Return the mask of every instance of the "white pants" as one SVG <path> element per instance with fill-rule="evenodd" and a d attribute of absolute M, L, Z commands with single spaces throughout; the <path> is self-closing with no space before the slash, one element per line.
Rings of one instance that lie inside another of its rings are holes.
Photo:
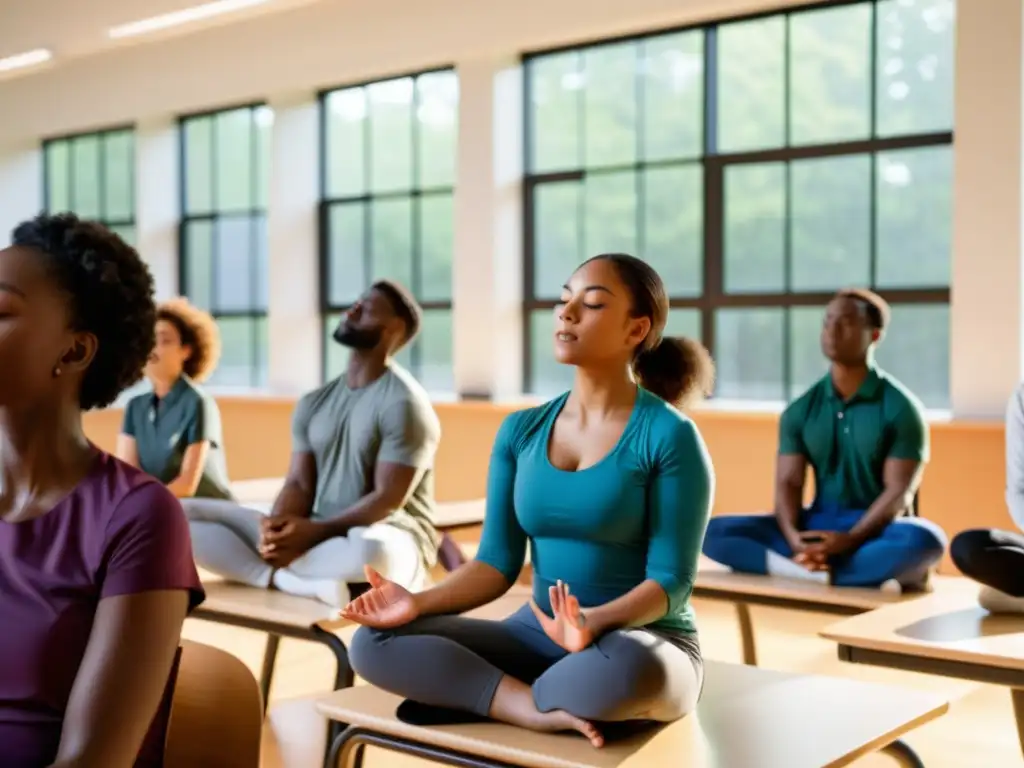
<path fill-rule="evenodd" d="M 286 570 L 301 580 L 337 582 L 341 584 L 365 582 L 364 567 L 369 565 L 386 577 L 411 590 L 421 589 L 426 583 L 426 570 L 413 534 L 386 523 L 378 523 L 367 527 L 350 529 L 348 536 L 332 538 L 318 545 L 290 564 Z M 259 554 L 262 511 L 224 500 L 189 498 L 181 500 L 189 522 L 195 560 L 199 567 L 229 580 L 263 588 L 270 587 L 273 570 Z"/>

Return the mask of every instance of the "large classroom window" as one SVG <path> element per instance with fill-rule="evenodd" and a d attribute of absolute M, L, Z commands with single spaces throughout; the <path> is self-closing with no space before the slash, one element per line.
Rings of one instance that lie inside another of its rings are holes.
<path fill-rule="evenodd" d="M 268 376 L 267 326 L 268 288 L 268 261 L 266 216 L 273 112 L 262 104 L 182 118 L 180 127 L 182 168 L 182 215 L 180 237 L 180 286 L 193 303 L 211 312 L 218 321 L 224 350 L 211 382 L 224 386 L 251 388 L 266 387 Z"/>
<path fill-rule="evenodd" d="M 131 243 L 135 242 L 135 206 L 134 183 L 135 163 L 134 130 L 126 127 L 47 140 L 43 142 L 44 165 L 44 208 L 51 213 L 71 211 L 85 218 L 99 221 Z"/>
<path fill-rule="evenodd" d="M 430 392 L 453 391 L 452 337 L 453 188 L 455 177 L 459 90 L 457 76 L 453 70 L 438 70 L 335 90 L 322 94 L 321 105 L 324 158 L 321 211 L 321 306 L 324 319 L 324 379 L 341 374 L 348 354 L 330 338 L 344 312 L 374 280 L 393 279 L 410 289 L 424 309 L 423 325 L 417 340 L 397 356 Z"/>
<path fill-rule="evenodd" d="M 836 3 L 527 57 L 527 152 L 525 262 L 527 389 L 544 394 L 565 386 L 570 372 L 552 361 L 552 310 L 565 277 L 587 256 L 616 250 L 639 254 L 660 271 L 672 299 L 668 331 L 699 337 L 713 351 L 718 367 L 717 397 L 765 401 L 792 399 L 826 370 L 818 342 L 824 307 L 833 291 L 844 286 L 872 287 L 893 305 L 893 322 L 876 359 L 934 409 L 949 407 L 949 312 L 954 0 L 879 0 Z"/>

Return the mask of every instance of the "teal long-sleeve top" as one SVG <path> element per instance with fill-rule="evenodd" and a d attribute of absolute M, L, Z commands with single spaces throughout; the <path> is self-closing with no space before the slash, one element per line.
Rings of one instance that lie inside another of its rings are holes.
<path fill-rule="evenodd" d="M 667 613 L 649 627 L 690 634 L 696 631 L 690 599 L 714 492 L 714 475 L 709 453 L 694 422 L 667 403 L 641 387 L 625 431 L 611 451 L 596 464 L 578 471 L 562 471 L 549 462 L 548 447 L 553 426 L 568 397 L 567 393 L 543 405 L 511 414 L 501 425 L 491 456 L 487 487 L 487 507 L 481 543 L 476 558 L 498 570 L 512 583 L 522 568 L 529 542 L 534 573 L 533 596 L 540 607 L 551 615 L 548 588 L 561 578 L 586 609 L 620 598 L 646 580 L 656 580 L 668 597 Z"/>

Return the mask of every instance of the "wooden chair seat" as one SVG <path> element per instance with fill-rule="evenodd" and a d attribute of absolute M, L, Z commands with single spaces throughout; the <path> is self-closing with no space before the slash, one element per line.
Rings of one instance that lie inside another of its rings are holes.
<path fill-rule="evenodd" d="M 349 758 L 365 744 L 421 756 L 461 760 L 455 764 L 481 766 L 515 765 L 533 768 L 650 768 L 654 766 L 686 766 L 690 768 L 737 768 L 748 766 L 785 766 L 789 768 L 817 768 L 847 765 L 857 758 L 892 744 L 903 734 L 945 713 L 949 703 L 938 695 L 836 678 L 791 674 L 708 661 L 704 693 L 696 715 L 598 749 L 576 735 L 540 734 L 496 723 L 427 727 L 408 725 L 394 716 L 401 699 L 378 689 L 361 685 L 316 699 L 321 714 L 350 726 L 337 743 L 333 758 Z M 814 713 L 813 734 L 809 737 L 808 713 Z"/>

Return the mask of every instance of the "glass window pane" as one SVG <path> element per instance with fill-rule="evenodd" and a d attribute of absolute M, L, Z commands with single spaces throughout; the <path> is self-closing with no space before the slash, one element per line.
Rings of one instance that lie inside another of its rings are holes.
<path fill-rule="evenodd" d="M 776 402 L 784 398 L 784 337 L 785 327 L 784 308 L 732 309 L 717 310 L 715 317 L 715 347 L 714 356 L 717 366 L 717 384 L 715 394 L 718 398 Z"/>
<path fill-rule="evenodd" d="M 632 163 L 637 159 L 637 128 L 636 124 L 638 45 L 634 40 L 623 43 L 600 46 L 584 50 L 585 83 L 584 94 L 584 165 L 589 168 Z"/>
<path fill-rule="evenodd" d="M 185 215 L 209 213 L 213 210 L 213 122 L 211 117 L 189 118 L 184 124 L 185 184 Z"/>
<path fill-rule="evenodd" d="M 641 42 L 642 58 L 641 74 L 643 87 L 643 157 L 648 161 L 697 157 L 702 154 L 704 128 L 704 31 L 690 31 L 650 38 Z"/>
<path fill-rule="evenodd" d="M 527 160 L 528 168 L 533 174 L 580 167 L 582 159 L 580 142 L 582 95 L 586 82 L 583 70 L 583 58 L 580 52 L 572 51 L 529 60 L 526 66 L 527 87 L 530 99 L 528 128 L 530 155 Z"/>
<path fill-rule="evenodd" d="M 867 138 L 871 131 L 871 63 L 872 7 L 870 3 L 859 3 L 833 8 L 795 13 L 789 17 L 790 62 L 789 67 L 790 143 L 795 145 L 806 144 L 819 144 Z"/>
<path fill-rule="evenodd" d="M 786 266 L 786 204 L 787 168 L 785 162 L 726 166 L 724 171 L 723 276 L 724 289 L 728 293 L 757 292 L 780 292 L 785 290 Z"/>
<path fill-rule="evenodd" d="M 792 288 L 799 291 L 830 290 L 846 286 L 868 285 L 870 278 L 871 226 L 871 157 L 867 155 L 849 156 L 797 161 L 791 164 L 791 206 Z"/>
<path fill-rule="evenodd" d="M 68 141 L 61 140 L 48 143 L 45 149 L 45 157 L 47 184 L 47 198 L 46 205 L 48 212 L 54 213 L 67 211 L 71 208 L 70 193 L 70 146 Z"/>
<path fill-rule="evenodd" d="M 547 183 L 534 187 L 533 198 L 534 244 L 534 275 L 533 296 L 537 298 L 557 298 L 566 279 L 583 260 L 580 213 L 581 201 L 581 188 L 579 182 Z"/>
<path fill-rule="evenodd" d="M 450 187 L 455 184 L 455 175 L 457 148 L 459 90 L 457 74 L 451 71 L 422 74 L 416 79 L 417 101 L 416 117 L 418 148 L 417 156 L 419 177 L 418 184 L 421 188 Z"/>
<path fill-rule="evenodd" d="M 411 198 L 388 200 L 376 200 L 371 205 L 371 280 L 386 279 L 396 281 L 411 290 L 413 286 L 413 254 L 412 241 L 413 227 Z"/>
<path fill-rule="evenodd" d="M 953 149 L 949 146 L 899 150 L 878 153 L 876 160 L 876 286 L 888 288 L 938 287 L 949 285 L 951 264 L 952 180 Z"/>
<path fill-rule="evenodd" d="M 331 204 L 327 214 L 328 272 L 328 302 L 335 306 L 343 306 L 353 303 L 370 283 L 366 268 L 366 212 L 364 203 Z"/>
<path fill-rule="evenodd" d="M 584 181 L 584 258 L 611 252 L 637 253 L 637 174 L 632 171 L 625 172 L 601 173 L 586 177 Z"/>
<path fill-rule="evenodd" d="M 74 212 L 83 218 L 98 219 L 102 216 L 100 193 L 100 138 L 96 135 L 78 137 L 72 141 L 72 163 L 73 167 L 72 182 L 72 204 Z"/>
<path fill-rule="evenodd" d="M 367 149 L 365 144 L 368 108 L 365 88 L 344 89 L 327 94 L 324 100 L 326 136 L 326 196 L 331 197 L 357 196 L 363 194 L 366 188 L 365 168 L 367 157 Z"/>
<path fill-rule="evenodd" d="M 134 217 L 134 137 L 130 130 L 105 134 L 103 151 L 104 171 L 104 190 L 103 220 L 124 222 L 131 221 Z"/>
<path fill-rule="evenodd" d="M 216 140 L 214 157 L 216 166 L 216 208 L 218 212 L 246 212 L 255 206 L 255 185 L 254 150 L 255 118 L 253 109 L 245 108 L 215 114 L 215 136 Z"/>
<path fill-rule="evenodd" d="M 787 400 L 792 400 L 799 396 L 820 378 L 827 373 L 829 364 L 821 350 L 820 338 L 825 314 L 825 307 L 793 307 L 788 310 L 788 328 L 790 367 L 790 386 Z"/>
<path fill-rule="evenodd" d="M 690 308 L 676 308 L 669 311 L 663 336 L 684 337 L 700 341 L 702 335 L 701 310 Z"/>
<path fill-rule="evenodd" d="M 944 304 L 893 305 L 892 318 L 885 335 L 876 350 L 876 359 L 879 365 L 910 389 L 927 407 L 935 409 L 948 409 L 950 405 L 950 323 L 949 306 Z"/>
<path fill-rule="evenodd" d="M 367 85 L 371 131 L 371 189 L 375 192 L 380 192 L 411 189 L 414 183 L 412 150 L 413 136 L 412 127 L 414 92 L 413 78 L 407 77 Z"/>
<path fill-rule="evenodd" d="M 429 392 L 451 393 L 455 391 L 452 344 L 453 335 L 452 324 L 452 312 L 448 309 L 435 309 L 423 312 L 423 320 L 420 332 L 416 340 L 418 364 L 415 374 L 423 387 Z"/>
<path fill-rule="evenodd" d="M 254 109 L 256 152 L 254 159 L 255 167 L 255 199 L 253 204 L 256 208 L 266 209 L 268 205 L 269 189 L 273 157 L 272 143 L 274 114 L 270 107 L 261 106 Z"/>
<path fill-rule="evenodd" d="M 551 308 L 529 311 L 529 343 L 530 377 L 528 388 L 530 393 L 545 396 L 551 396 L 564 391 L 571 387 L 574 374 L 573 367 L 558 363 L 554 356 L 554 342 L 553 337 L 555 325 L 554 312 Z"/>
<path fill-rule="evenodd" d="M 877 134 L 883 136 L 953 130 L 955 0 L 881 0 L 877 5 L 877 87 Z"/>
<path fill-rule="evenodd" d="M 333 334 L 337 327 L 344 317 L 344 313 L 334 313 L 325 317 L 324 324 L 324 381 L 330 381 L 341 375 L 345 370 L 348 358 L 348 349 L 337 342 L 333 339 Z"/>
<path fill-rule="evenodd" d="M 110 226 L 109 229 L 116 234 L 121 237 L 124 242 L 133 247 L 137 246 L 136 237 L 136 231 L 134 226 Z M 145 261 L 145 254 L 141 254 L 140 253 Z"/>
<path fill-rule="evenodd" d="M 424 301 L 450 301 L 452 296 L 452 265 L 454 245 L 453 234 L 453 198 L 448 194 L 422 196 L 419 201 L 420 213 L 418 218 L 420 229 L 421 268 L 418 298 Z"/>
<path fill-rule="evenodd" d="M 642 174 L 644 211 L 643 216 L 644 236 L 641 256 L 659 272 L 665 284 L 668 294 L 673 297 L 700 296 L 703 286 L 703 171 L 701 165 L 695 163 L 680 166 L 649 168 Z"/>
<path fill-rule="evenodd" d="M 718 33 L 718 150 L 724 153 L 784 146 L 785 139 L 785 17 L 780 15 L 754 20 L 727 24 L 720 27 Z"/>
<path fill-rule="evenodd" d="M 187 296 L 193 304 L 209 311 L 212 305 L 213 243 L 213 225 L 209 220 L 184 222 L 184 263 L 185 291 Z"/>
<path fill-rule="evenodd" d="M 254 311 L 267 312 L 269 307 L 269 268 L 268 233 L 266 216 L 262 214 L 252 217 L 252 232 L 254 248 L 253 267 L 255 274 L 254 303 L 252 308 Z"/>
<path fill-rule="evenodd" d="M 256 250 L 252 220 L 248 217 L 228 217 L 217 220 L 215 227 L 215 266 L 213 308 L 219 312 L 247 312 L 255 310 Z"/>
<path fill-rule="evenodd" d="M 216 369 L 210 379 L 210 383 L 222 386 L 247 388 L 254 385 L 257 373 L 256 340 L 255 317 L 221 317 L 217 319 L 222 343 L 222 353 Z"/>

